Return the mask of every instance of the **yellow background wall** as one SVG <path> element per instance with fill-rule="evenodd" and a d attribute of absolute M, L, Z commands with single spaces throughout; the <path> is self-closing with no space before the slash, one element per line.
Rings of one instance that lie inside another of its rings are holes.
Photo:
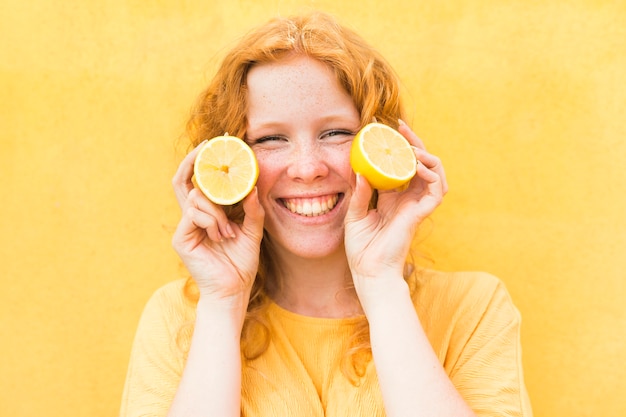
<path fill-rule="evenodd" d="M 624 366 L 626 362 L 626 220 L 626 5 L 621 1 L 583 0 L 335 1 L 286 1 L 116 0 L 93 2 L 3 0 L 0 4 L 0 280 L 0 416 L 111 416 L 117 413 L 131 342 L 142 306 L 155 288 L 185 274 L 170 247 L 170 236 L 179 216 L 169 181 L 181 156 L 174 146 L 192 102 L 213 68 L 213 59 L 243 31 L 273 15 L 315 7 L 337 14 L 342 21 L 358 30 L 388 57 L 405 83 L 413 127 L 445 162 L 452 191 L 434 218 L 423 244 L 439 269 L 485 269 L 503 278 L 523 315 L 523 343 L 527 382 L 537 416 L 588 416 L 623 417 L 626 413 Z"/>

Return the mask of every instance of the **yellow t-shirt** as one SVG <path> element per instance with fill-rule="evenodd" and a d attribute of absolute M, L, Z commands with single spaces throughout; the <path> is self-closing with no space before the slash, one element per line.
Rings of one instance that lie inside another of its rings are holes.
<path fill-rule="evenodd" d="M 502 282 L 491 275 L 476 272 L 448 273 L 420 269 L 414 278 L 418 284 L 413 299 L 417 313 L 434 350 L 456 388 L 478 416 L 533 416 L 523 378 L 520 339 L 520 316 Z M 385 412 L 373 362 L 368 363 L 365 376 L 357 387 L 352 385 L 341 371 L 340 363 L 347 342 L 358 319 L 331 319 L 307 317 L 294 314 L 272 303 L 268 309 L 271 344 L 261 357 L 243 365 L 242 386 L 242 415 L 248 417 L 274 416 L 383 417 Z M 177 280 L 159 289 L 149 301 L 142 315 L 132 350 L 121 409 L 121 417 L 166 416 L 184 369 L 184 356 L 180 347 L 188 343 L 191 332 L 179 332 L 183 326 L 194 322 L 196 307 L 182 296 L 183 280 Z"/>

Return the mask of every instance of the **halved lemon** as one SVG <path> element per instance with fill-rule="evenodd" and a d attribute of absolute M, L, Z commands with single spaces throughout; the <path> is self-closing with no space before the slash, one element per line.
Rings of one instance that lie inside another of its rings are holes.
<path fill-rule="evenodd" d="M 209 200 L 220 205 L 231 205 L 240 201 L 248 195 L 255 186 L 258 175 L 258 166 L 256 158 L 251 148 L 239 137 L 224 135 L 211 139 L 199 150 L 194 163 L 194 177 L 196 184 Z"/>
<path fill-rule="evenodd" d="M 365 177 L 373 188 L 381 190 L 388 190 L 398 188 L 410 181 L 416 173 L 417 167 L 417 161 L 414 153 L 408 141 L 396 130 L 386 125 L 379 123 L 370 123 L 361 129 L 355 136 L 351 149 L 350 161 L 354 172 L 360 174 Z"/>

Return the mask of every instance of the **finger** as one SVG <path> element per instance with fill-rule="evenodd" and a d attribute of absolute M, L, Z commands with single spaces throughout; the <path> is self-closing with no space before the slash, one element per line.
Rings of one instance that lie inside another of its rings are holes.
<path fill-rule="evenodd" d="M 216 219 L 210 219 L 208 215 L 193 207 L 187 207 L 184 211 L 183 215 L 177 226 L 176 230 L 172 238 L 172 244 L 178 254 L 182 256 L 187 252 L 191 251 L 203 243 L 207 238 L 215 242 L 220 242 L 222 238 L 217 227 L 212 227 Z"/>
<path fill-rule="evenodd" d="M 219 224 L 217 219 L 209 214 L 199 209 L 192 207 L 187 209 L 186 216 L 191 222 L 197 228 L 205 230 L 207 235 L 211 241 L 220 242 L 224 240 L 224 234 L 220 230 Z"/>
<path fill-rule="evenodd" d="M 224 238 L 235 237 L 235 234 L 231 226 L 230 221 L 227 216 L 222 207 L 213 203 L 207 199 L 202 192 L 197 189 L 192 189 L 189 193 L 185 206 L 187 208 L 191 207 L 198 210 L 212 218 L 211 225 L 219 232 L 220 240 Z M 201 226 L 205 223 L 199 223 L 198 227 L 205 228 Z"/>
<path fill-rule="evenodd" d="M 436 157 L 425 150 L 417 147 L 413 147 L 414 152 L 418 161 L 423 165 L 430 170 L 435 172 L 440 178 L 443 192 L 445 194 L 448 190 L 448 185 L 444 168 L 440 158 Z M 418 167 L 419 170 L 419 164 Z"/>
<path fill-rule="evenodd" d="M 413 225 L 417 225 L 424 221 L 440 205 L 443 200 L 443 194 L 441 184 L 441 180 L 438 174 L 430 170 L 422 164 L 419 164 L 416 176 L 412 179 L 409 191 L 413 197 L 414 204 L 407 204 L 396 214 L 396 218 L 402 218 Z"/>
<path fill-rule="evenodd" d="M 421 211 L 429 215 L 443 200 L 444 191 L 441 178 L 438 173 L 428 168 L 424 164 L 420 164 L 418 167 L 416 176 L 420 178 L 423 182 L 424 189 L 420 201 Z"/>
<path fill-rule="evenodd" d="M 409 142 L 413 146 L 425 150 L 426 148 L 424 143 L 412 130 L 403 120 L 399 119 L 399 125 L 398 130 Z"/>
<path fill-rule="evenodd" d="M 398 130 L 409 142 L 416 153 L 416 158 L 430 169 L 435 171 L 441 176 L 444 195 L 448 190 L 448 185 L 444 169 L 440 159 L 427 152 L 424 142 L 419 138 L 403 120 L 399 119 L 399 126 Z"/>
<path fill-rule="evenodd" d="M 373 190 L 371 186 L 365 178 L 359 174 L 356 174 L 356 183 L 350 200 L 347 214 L 344 222 L 347 223 L 360 220 L 367 216 L 369 205 Z"/>
<path fill-rule="evenodd" d="M 242 230 L 243 232 L 259 241 L 263 238 L 264 218 L 265 212 L 259 201 L 258 193 L 258 189 L 255 187 L 251 193 L 244 199 L 242 203 L 245 215 L 242 225 Z"/>
<path fill-rule="evenodd" d="M 191 180 L 193 175 L 195 158 L 200 148 L 206 141 L 203 141 L 182 160 L 172 180 L 172 184 L 176 198 L 180 207 L 183 207 L 190 191 L 194 188 L 194 186 Z"/>
<path fill-rule="evenodd" d="M 422 179 L 426 184 L 427 188 L 433 185 L 438 185 L 441 189 L 441 176 L 434 170 L 430 168 L 425 164 L 418 164 L 416 176 Z"/>

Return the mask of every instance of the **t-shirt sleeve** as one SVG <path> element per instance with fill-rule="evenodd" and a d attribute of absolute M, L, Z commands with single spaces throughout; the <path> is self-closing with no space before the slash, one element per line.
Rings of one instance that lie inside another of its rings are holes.
<path fill-rule="evenodd" d="M 479 416 L 531 417 L 532 411 L 524 382 L 520 338 L 521 317 L 503 283 L 495 277 L 487 275 L 482 277 L 480 284 L 466 294 L 466 300 L 461 314 L 466 313 L 464 318 L 459 317 L 458 322 L 463 324 L 460 331 L 451 345 L 457 345 L 450 351 L 456 351 L 450 364 L 449 375 L 454 384 L 473 410 Z"/>
<path fill-rule="evenodd" d="M 187 316 L 181 289 L 182 285 L 178 282 L 173 282 L 156 291 L 147 303 L 141 316 L 133 343 L 121 405 L 120 417 L 166 416 L 173 399 L 181 377 L 184 364 L 184 354 L 180 344 L 181 329 L 187 325 L 192 325 Z"/>

